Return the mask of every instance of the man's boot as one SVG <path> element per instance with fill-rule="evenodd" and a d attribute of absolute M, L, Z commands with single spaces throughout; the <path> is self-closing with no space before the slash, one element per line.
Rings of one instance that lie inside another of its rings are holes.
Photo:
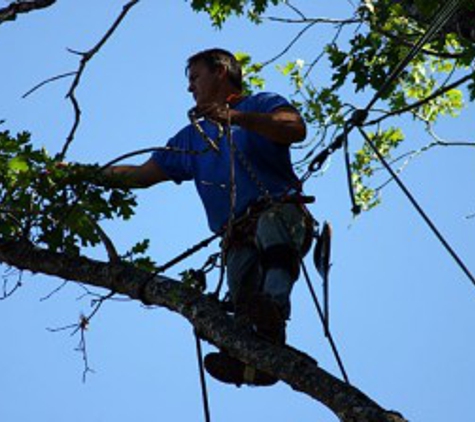
<path fill-rule="evenodd" d="M 260 371 L 232 357 L 225 352 L 221 352 L 208 353 L 204 359 L 204 366 L 208 373 L 216 379 L 224 383 L 230 384 L 234 384 L 239 387 L 243 384 L 253 386 L 270 386 L 276 383 L 278 380 L 270 375 L 262 371 Z"/>
<path fill-rule="evenodd" d="M 239 386 L 243 385 L 260 386 L 270 386 L 276 383 L 277 379 L 242 362 L 223 351 L 206 354 L 204 361 L 204 366 L 208 373 L 216 379 L 222 382 Z M 240 301 L 234 304 L 234 318 L 236 326 L 243 329 L 248 329 L 250 333 L 255 325 L 252 309 L 254 305 L 252 300 Z"/>

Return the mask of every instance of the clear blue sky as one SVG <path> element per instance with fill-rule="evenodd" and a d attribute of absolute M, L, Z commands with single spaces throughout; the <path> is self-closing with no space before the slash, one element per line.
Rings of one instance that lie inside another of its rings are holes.
<path fill-rule="evenodd" d="M 383 205 L 354 221 L 351 216 L 342 157 L 336 153 L 325 176 L 310 181 L 306 190 L 319 198 L 311 210 L 320 219 L 333 221 L 334 241 L 331 295 L 332 328 L 352 383 L 386 408 L 399 410 L 411 421 L 429 422 L 468 421 L 472 412 L 475 387 L 475 347 L 473 324 L 475 317 L 475 289 L 438 243 L 395 186 L 385 189 Z M 106 304 L 94 320 L 87 334 L 88 357 L 95 372 L 82 384 L 82 356 L 74 350 L 80 339 L 65 332 L 52 334 L 46 330 L 74 323 L 82 312 L 90 312 L 90 297 L 82 298 L 84 291 L 73 283 L 47 301 L 39 300 L 61 284 L 61 280 L 24 274 L 24 285 L 11 299 L 0 303 L 0 420 L 10 422 L 59 421 L 123 422 L 133 420 L 203 421 L 194 342 L 189 324 L 180 317 L 159 309 L 146 309 L 136 302 L 113 302 Z M 186 123 L 186 111 L 193 104 L 185 86 L 184 62 L 195 51 L 212 46 L 250 52 L 256 60 L 267 60 L 279 52 L 299 29 L 274 23 L 258 27 L 233 19 L 221 32 L 211 28 L 206 16 L 193 13 L 186 1 L 142 1 L 133 9 L 116 34 L 87 67 L 77 94 L 84 116 L 67 158 L 71 161 L 103 163 L 123 153 L 149 146 L 160 145 Z M 122 2 L 63 1 L 48 9 L 0 26 L 0 118 L 7 121 L 1 128 L 31 131 L 36 145 L 43 145 L 53 153 L 60 149 L 72 124 L 72 110 L 65 98 L 71 79 L 50 84 L 25 100 L 20 97 L 34 85 L 50 77 L 77 69 L 78 58 L 65 49 L 86 50 L 96 43 L 121 10 Z M 468 265 L 475 272 L 475 220 L 465 217 L 475 212 L 472 181 L 475 156 L 474 149 L 434 149 L 411 164 L 402 177 Z M 178 187 L 170 183 L 139 193 L 140 205 L 132 222 L 113 222 L 105 226 L 122 252 L 142 238 L 152 239 L 151 256 L 162 263 L 209 234 L 202 209 L 191 184 Z M 335 417 L 320 404 L 280 383 L 271 389 L 234 388 L 208 380 L 213 421 L 227 422 L 269 420 L 277 422 L 337 421 Z M 339 375 L 303 281 L 298 283 L 293 294 L 294 311 L 289 330 L 289 343 L 315 356 L 324 369 Z M 452 140 L 475 141 L 473 106 L 460 119 L 443 121 L 438 128 L 442 137 Z M 286 58 L 311 60 L 331 35 L 327 26 L 310 33 Z M 323 6 L 296 1 L 313 16 L 344 17 L 350 3 L 342 0 Z M 408 139 L 415 147 L 423 145 L 429 138 L 402 119 L 393 121 L 408 128 Z M 267 89 L 289 95 L 290 87 L 269 68 Z M 170 272 L 171 277 L 186 268 L 201 266 L 208 253 L 216 251 L 216 245 Z M 349 94 L 347 100 L 357 106 L 365 106 L 365 96 Z M 329 70 L 322 66 L 316 74 L 316 84 L 327 79 Z M 90 254 L 104 259 L 104 252 L 98 249 Z M 362 145 L 355 136 L 353 147 Z"/>

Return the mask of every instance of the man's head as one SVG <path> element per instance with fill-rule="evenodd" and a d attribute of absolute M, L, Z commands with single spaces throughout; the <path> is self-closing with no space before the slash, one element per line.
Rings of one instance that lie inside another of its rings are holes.
<path fill-rule="evenodd" d="M 206 102 L 212 100 L 216 100 L 218 95 L 223 93 L 223 89 L 240 93 L 242 89 L 242 72 L 240 64 L 236 59 L 233 54 L 223 49 L 213 48 L 196 53 L 188 59 L 186 70 L 189 80 L 189 90 L 193 95 L 197 104 Z"/>

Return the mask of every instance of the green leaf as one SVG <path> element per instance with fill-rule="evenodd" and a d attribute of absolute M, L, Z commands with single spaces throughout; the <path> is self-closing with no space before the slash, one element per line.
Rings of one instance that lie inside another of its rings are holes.
<path fill-rule="evenodd" d="M 27 161 L 24 157 L 18 156 L 13 158 L 8 162 L 8 167 L 11 171 L 19 173 L 22 172 L 26 172 L 29 170 L 29 166 Z"/>

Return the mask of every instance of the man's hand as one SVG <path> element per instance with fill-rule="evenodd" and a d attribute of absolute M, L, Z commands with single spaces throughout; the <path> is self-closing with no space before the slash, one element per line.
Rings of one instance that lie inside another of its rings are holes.
<path fill-rule="evenodd" d="M 223 124 L 232 123 L 232 118 L 238 111 L 230 109 L 227 104 L 223 104 L 216 102 L 211 102 L 213 103 L 208 103 L 197 106 L 194 110 L 196 118 L 204 118 Z"/>
<path fill-rule="evenodd" d="M 245 112 L 233 109 L 226 104 L 213 102 L 197 106 L 195 110 L 195 116 L 199 118 L 206 118 L 222 124 L 230 124 L 237 125 L 247 130 L 253 131 L 265 137 L 273 142 L 286 145 L 302 141 L 306 135 L 306 125 L 299 113 L 294 109 L 290 107 L 283 107 L 275 110 L 269 113 Z"/>

